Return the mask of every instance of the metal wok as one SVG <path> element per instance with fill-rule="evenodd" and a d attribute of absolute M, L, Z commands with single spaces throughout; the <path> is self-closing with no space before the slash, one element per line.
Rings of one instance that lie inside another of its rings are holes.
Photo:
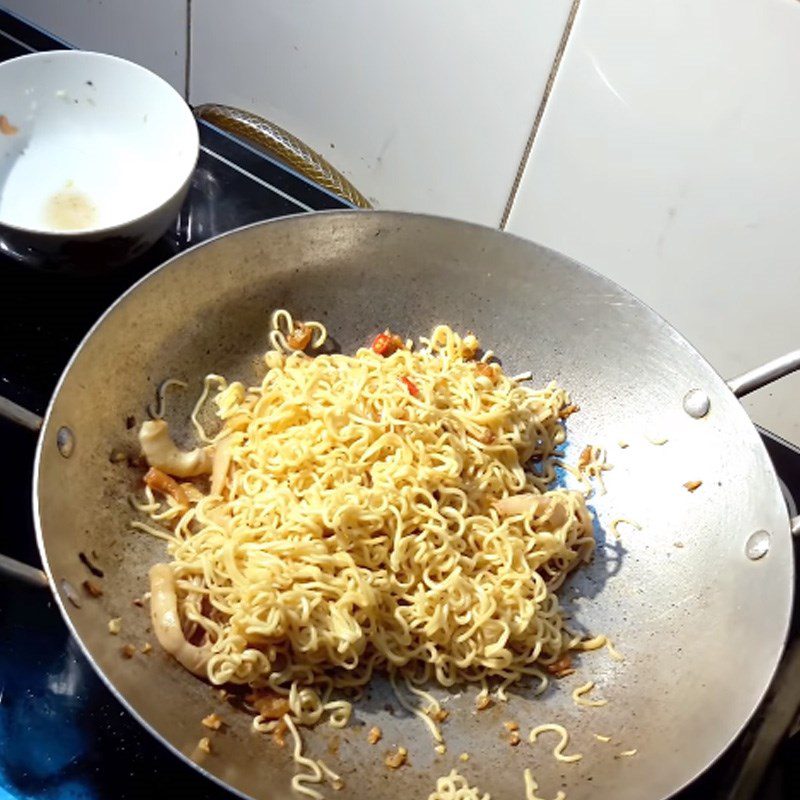
<path fill-rule="evenodd" d="M 756 431 L 731 389 L 681 336 L 642 303 L 609 281 L 557 253 L 497 231 L 448 220 L 399 213 L 337 212 L 272 221 L 240 229 L 181 254 L 134 286 L 96 324 L 76 353 L 58 385 L 41 432 L 35 468 L 34 510 L 42 559 L 65 620 L 95 668 L 130 711 L 169 748 L 242 797 L 288 799 L 294 767 L 289 751 L 252 732 L 250 716 L 231 707 L 159 649 L 124 660 L 119 647 L 154 640 L 146 611 L 131 604 L 146 591 L 149 565 L 164 558 L 163 543 L 128 527 L 133 514 L 126 497 L 140 485 L 141 473 L 109 457 L 118 451 L 137 452 L 136 428 L 159 383 L 169 376 L 190 381 L 188 392 L 170 394 L 168 416 L 181 444 L 192 446 L 192 431 L 184 422 L 207 372 L 255 381 L 273 308 L 286 307 L 302 318 L 324 320 L 340 349 L 351 351 L 385 326 L 415 337 L 441 322 L 476 331 L 485 345 L 497 350 L 510 374 L 531 369 L 538 385 L 555 378 L 582 408 L 569 419 L 568 462 L 588 443 L 606 446 L 614 470 L 606 473 L 607 493 L 589 500 L 599 516 L 595 562 L 573 575 L 561 593 L 576 626 L 609 636 L 626 659 L 615 662 L 605 650 L 580 656 L 578 674 L 557 682 L 539 699 L 523 686 L 511 691 L 509 702 L 475 713 L 474 690 L 439 692 L 451 713 L 443 727 L 448 753 L 438 756 L 421 722 L 400 710 L 381 678 L 374 681 L 344 732 L 321 726 L 305 735 L 308 752 L 343 774 L 346 798 L 428 797 L 437 779 L 455 766 L 496 800 L 524 797 L 522 770 L 531 767 L 545 797 L 564 786 L 570 799 L 658 800 L 669 796 L 704 770 L 729 744 L 760 702 L 781 656 L 790 616 L 793 574 L 790 523 L 773 468 Z M 513 749 L 503 738 L 503 721 L 518 720 L 524 735 L 532 725 L 558 721 L 571 732 L 570 750 L 585 755 L 574 765 L 556 762 L 549 737 Z M 102 597 L 91 599 L 78 588 L 89 575 L 78 553 L 93 554 L 104 572 Z M 577 708 L 570 690 L 590 678 L 610 703 L 602 708 Z M 213 739 L 212 755 L 198 751 L 202 717 L 214 710 L 228 723 Z M 408 747 L 410 765 L 391 773 L 382 761 L 394 743 Z M 621 541 L 609 535 L 609 523 L 618 516 L 638 521 L 641 531 L 620 524 Z M 383 742 L 370 747 L 365 733 L 373 724 L 383 728 Z M 121 635 L 109 636 L 108 619 L 122 617 Z M 736 387 L 742 392 L 760 382 L 752 376 Z M 688 481 L 703 481 L 693 493 L 683 487 Z M 593 733 L 611 735 L 612 743 L 598 742 Z"/>

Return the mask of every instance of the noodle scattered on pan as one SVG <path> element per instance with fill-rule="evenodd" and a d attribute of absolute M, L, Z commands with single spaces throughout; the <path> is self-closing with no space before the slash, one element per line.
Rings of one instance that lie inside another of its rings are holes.
<path fill-rule="evenodd" d="M 621 535 L 618 529 L 618 525 L 625 524 L 637 531 L 642 531 L 642 526 L 633 520 L 624 517 L 620 517 L 610 521 L 609 528 L 615 539 L 619 540 L 621 539 Z"/>
<path fill-rule="evenodd" d="M 482 794 L 478 788 L 470 785 L 466 778 L 459 774 L 455 768 L 447 775 L 439 778 L 436 783 L 436 789 L 428 796 L 428 800 L 491 800 L 491 796 L 488 792 Z M 523 776 L 525 792 L 525 800 L 546 800 L 538 795 L 539 786 L 530 769 L 526 768 L 523 772 Z M 567 800 L 564 792 L 559 790 L 553 800 Z"/>
<path fill-rule="evenodd" d="M 545 723 L 537 726 L 530 731 L 529 740 L 531 743 L 535 743 L 538 737 L 544 733 L 551 732 L 558 734 L 561 740 L 555 746 L 553 750 L 553 755 L 556 760 L 567 763 L 571 763 L 576 762 L 582 759 L 583 755 L 578 753 L 567 755 L 563 752 L 569 744 L 569 732 L 562 726 L 555 723 Z"/>
<path fill-rule="evenodd" d="M 404 680 L 407 690 L 430 703 L 425 713 L 436 739 L 441 709 L 417 687 L 430 680 L 444 686 L 497 679 L 503 689 L 529 675 L 546 685 L 548 670 L 580 643 L 565 627 L 556 591 L 570 571 L 590 559 L 594 549 L 592 518 L 581 492 L 553 488 L 557 450 L 565 441 L 564 418 L 577 409 L 556 383 L 533 390 L 506 376 L 485 354 L 478 360 L 479 341 L 441 324 L 417 348 L 387 331 L 353 355 L 304 353 L 324 345 L 327 334 L 321 323 L 297 323 L 283 309 L 274 314 L 264 379 L 255 387 L 210 374 L 191 418 L 202 445 L 188 452 L 177 449 L 164 419 L 144 422 L 139 435 L 149 467 L 144 500 L 134 503 L 152 522 L 133 525 L 166 540 L 170 561 L 151 570 L 151 612 L 158 640 L 184 667 L 215 684 L 246 684 L 259 731 L 296 730 L 293 724 L 314 725 L 325 716 L 334 727 L 347 724 L 351 704 L 335 696 L 364 686 L 376 670 Z M 201 408 L 211 400 L 222 428 L 212 435 L 199 422 Z M 605 453 L 593 450 L 584 467 L 601 482 Z M 317 769 L 295 778 L 299 792 L 322 779 Z"/>
<path fill-rule="evenodd" d="M 314 800 L 322 800 L 325 795 L 305 784 L 309 783 L 319 784 L 327 779 L 336 790 L 342 788 L 343 782 L 340 776 L 325 765 L 322 760 L 314 760 L 302 754 L 302 741 L 296 726 L 288 714 L 282 720 L 291 734 L 293 741 L 293 759 L 298 766 L 305 767 L 308 771 L 295 774 L 292 779 L 291 784 L 293 791 L 310 797 Z"/>
<path fill-rule="evenodd" d="M 436 788 L 434 792 L 429 795 L 428 800 L 491 800 L 490 794 L 486 793 L 481 794 L 479 790 L 475 787 L 470 786 L 467 780 L 453 768 L 449 774 L 438 779 L 436 783 Z"/>
<path fill-rule="evenodd" d="M 525 786 L 525 800 L 545 800 L 537 794 L 539 787 L 530 769 L 526 768 L 523 773 L 523 775 Z M 559 790 L 553 800 L 566 800 L 566 796 L 564 792 Z"/>
<path fill-rule="evenodd" d="M 592 707 L 600 707 L 605 706 L 609 701 L 605 699 L 590 699 L 584 696 L 591 692 L 595 686 L 594 681 L 589 681 L 584 684 L 574 689 L 572 693 L 572 698 L 574 703 L 579 706 Z"/>

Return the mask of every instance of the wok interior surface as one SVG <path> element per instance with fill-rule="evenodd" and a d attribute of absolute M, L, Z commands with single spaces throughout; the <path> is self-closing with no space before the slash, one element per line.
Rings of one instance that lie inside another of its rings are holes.
<path fill-rule="evenodd" d="M 665 798 L 702 771 L 728 744 L 758 704 L 780 657 L 790 614 L 792 565 L 787 516 L 770 462 L 753 426 L 722 380 L 668 324 L 614 284 L 552 251 L 489 229 L 430 217 L 392 213 L 336 212 L 262 223 L 223 236 L 175 258 L 124 296 L 89 334 L 57 390 L 39 445 L 36 504 L 42 553 L 65 616 L 88 656 L 134 714 L 169 746 L 244 796 L 288 799 L 294 767 L 290 751 L 251 731 L 251 720 L 161 652 L 150 629 L 147 611 L 131 604 L 146 591 L 148 566 L 166 557 L 163 542 L 130 529 L 129 493 L 140 488 L 141 472 L 108 459 L 114 449 L 137 454 L 136 431 L 159 383 L 170 376 L 189 381 L 189 390 L 169 393 L 167 416 L 183 446 L 195 444 L 187 416 L 209 371 L 253 383 L 263 375 L 260 356 L 268 347 L 269 315 L 277 306 L 301 318 L 322 320 L 339 349 L 350 353 L 386 327 L 415 338 L 442 322 L 477 333 L 483 345 L 496 351 L 509 375 L 532 369 L 535 386 L 557 379 L 582 409 L 568 420 L 568 463 L 589 443 L 606 447 L 613 470 L 604 473 L 608 491 L 588 500 L 598 517 L 596 558 L 567 581 L 560 594 L 575 627 L 608 635 L 626 659 L 618 663 L 605 650 L 579 656 L 577 674 L 553 683 L 544 696 L 535 698 L 529 685 L 510 690 L 510 702 L 475 712 L 475 687 L 454 691 L 433 688 L 451 714 L 442 727 L 448 752 L 439 756 L 424 724 L 401 709 L 383 680 L 374 680 L 345 731 L 323 725 L 304 734 L 308 755 L 321 758 L 344 777 L 346 798 L 426 797 L 453 766 L 494 799 L 524 797 L 523 768 L 531 768 L 545 797 L 564 787 L 569 798 Z M 78 588 L 88 575 L 77 553 L 92 554 L 105 573 L 102 598 L 81 597 L 80 609 L 64 599 L 63 580 Z M 563 724 L 571 734 L 570 751 L 584 754 L 578 763 L 559 763 L 550 754 L 557 740 L 551 733 L 528 745 L 529 728 L 548 721 Z M 682 409 L 682 397 L 695 386 L 709 392 L 712 409 L 704 419 L 691 419 Z M 596 695 L 610 700 L 603 708 L 576 708 L 570 691 L 588 680 L 597 681 Z M 771 550 L 759 561 L 747 560 L 744 541 L 759 528 L 771 533 Z M 390 772 L 382 761 L 393 744 L 407 747 L 410 765 Z M 61 425 L 74 431 L 75 447 L 70 459 L 59 455 L 55 442 Z M 524 742 L 514 749 L 505 741 L 506 720 L 518 721 Z M 152 641 L 154 652 L 124 660 L 120 647 Z M 228 723 L 213 735 L 200 722 L 214 710 Z M 621 541 L 611 535 L 609 523 L 620 516 L 638 522 L 640 531 L 620 523 Z M 384 731 L 379 745 L 367 744 L 367 731 L 376 724 Z M 196 749 L 201 736 L 212 738 L 211 756 Z M 121 616 L 121 634 L 109 635 L 107 621 Z M 682 484 L 694 479 L 703 485 L 691 494 Z M 598 742 L 593 733 L 611 735 L 612 743 Z"/>

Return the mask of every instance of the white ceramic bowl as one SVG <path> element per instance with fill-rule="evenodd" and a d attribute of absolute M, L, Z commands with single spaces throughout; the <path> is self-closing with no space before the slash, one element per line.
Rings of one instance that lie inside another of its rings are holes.
<path fill-rule="evenodd" d="M 0 249 L 25 262 L 48 266 L 69 265 L 91 269 L 132 259 L 153 244 L 175 218 L 185 197 L 198 156 L 199 140 L 196 123 L 187 104 L 170 85 L 143 67 L 110 55 L 80 51 L 53 51 L 24 56 L 0 63 Z"/>

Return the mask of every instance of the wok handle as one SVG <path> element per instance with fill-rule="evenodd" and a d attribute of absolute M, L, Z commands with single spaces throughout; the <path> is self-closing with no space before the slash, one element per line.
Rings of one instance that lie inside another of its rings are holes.
<path fill-rule="evenodd" d="M 35 432 L 39 431 L 43 423 L 43 419 L 38 415 L 0 395 L 0 416 L 16 424 L 21 425 Z"/>
<path fill-rule="evenodd" d="M 795 350 L 776 358 L 727 381 L 728 386 L 738 399 L 779 379 L 800 369 L 800 350 Z M 800 514 L 790 519 L 791 533 L 795 536 L 800 538 Z"/>
<path fill-rule="evenodd" d="M 300 139 L 279 126 L 249 111 L 220 104 L 203 104 L 194 108 L 195 116 L 254 144 L 291 167 L 307 179 L 320 185 L 346 202 L 358 208 L 369 209 L 373 206 L 362 193 L 340 172 L 321 155 Z"/>
<path fill-rule="evenodd" d="M 0 576 L 22 581 L 34 586 L 48 587 L 48 580 L 46 574 L 41 570 L 0 554 Z M 14 423 L 27 428 L 32 431 L 36 432 L 41 428 L 43 421 L 41 417 L 4 397 L 0 396 L 0 416 Z"/>
<path fill-rule="evenodd" d="M 737 398 L 741 398 L 756 390 L 765 386 L 787 375 L 800 369 L 800 350 L 795 350 L 768 362 L 732 379 L 726 382 Z"/>
<path fill-rule="evenodd" d="M 44 571 L 33 567 L 6 556 L 0 554 L 0 577 L 6 577 L 12 579 L 21 581 L 35 587 L 44 588 L 48 587 L 49 583 L 47 576 Z"/>

